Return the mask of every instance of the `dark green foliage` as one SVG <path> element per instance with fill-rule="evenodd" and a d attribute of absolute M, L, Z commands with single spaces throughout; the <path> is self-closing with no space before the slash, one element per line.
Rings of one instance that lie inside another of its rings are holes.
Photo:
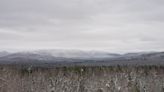
<path fill-rule="evenodd" d="M 30 68 L 23 68 L 20 70 L 22 75 L 29 75 L 34 71 Z"/>
<path fill-rule="evenodd" d="M 19 69 L 24 73 L 32 73 L 34 71 L 47 71 L 51 69 L 52 71 L 52 69 L 57 71 L 61 70 L 65 72 L 72 72 L 79 73 L 79 74 L 95 70 L 97 71 L 101 71 L 102 73 L 102 71 L 115 72 L 127 72 L 132 70 L 133 69 L 137 72 L 142 71 L 140 70 L 144 70 L 144 72 L 143 73 L 147 75 L 149 72 L 149 71 L 154 70 L 159 71 L 157 70 L 161 70 L 163 69 L 164 71 L 164 67 L 162 66 L 156 66 L 154 65 L 150 66 L 146 65 L 140 66 L 123 66 L 119 65 L 115 66 L 79 66 L 65 67 L 67 66 L 58 68 L 57 67 L 55 68 L 48 68 L 50 69 L 46 68 L 30 67 L 23 67 Z M 0 67 L 1 70 L 3 70 L 3 67 Z"/>
<path fill-rule="evenodd" d="M 139 85 L 134 85 L 132 89 L 132 92 L 140 92 L 140 90 L 138 86 Z"/>
<path fill-rule="evenodd" d="M 103 92 L 103 90 L 101 89 L 99 89 L 95 92 Z"/>
<path fill-rule="evenodd" d="M 164 92 L 164 88 L 162 86 L 161 91 L 162 92 Z"/>

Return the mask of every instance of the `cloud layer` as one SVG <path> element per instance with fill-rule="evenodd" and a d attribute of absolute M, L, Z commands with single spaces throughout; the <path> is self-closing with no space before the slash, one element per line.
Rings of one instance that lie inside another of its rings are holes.
<path fill-rule="evenodd" d="M 1 0 L 0 3 L 0 48 L 3 49 L 54 49 L 58 48 L 65 49 L 71 49 L 94 50 L 103 50 L 113 52 L 119 52 L 142 51 L 159 51 L 164 50 L 164 38 L 163 34 L 164 24 L 164 1 L 162 0 Z"/>

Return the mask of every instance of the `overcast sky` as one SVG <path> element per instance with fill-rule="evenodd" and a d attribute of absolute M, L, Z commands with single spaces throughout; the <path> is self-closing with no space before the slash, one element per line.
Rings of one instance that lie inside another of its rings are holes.
<path fill-rule="evenodd" d="M 94 50 L 100 50 L 112 52 L 124 52 L 147 51 L 160 51 L 164 50 L 164 0 L 0 0 L 0 49 L 4 50 L 15 49 L 71 49 Z"/>

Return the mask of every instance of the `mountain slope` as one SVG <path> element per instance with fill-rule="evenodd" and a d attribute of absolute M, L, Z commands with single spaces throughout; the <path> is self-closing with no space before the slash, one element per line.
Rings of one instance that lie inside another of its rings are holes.
<path fill-rule="evenodd" d="M 38 51 L 20 52 L 12 53 L 4 52 L 0 52 L 0 64 L 45 64 L 68 65 L 107 65 L 128 64 L 141 64 L 139 65 L 146 64 L 164 64 L 164 52 L 160 52 L 142 53 L 135 53 L 121 54 L 123 55 L 118 54 L 103 52 L 89 51 L 91 52 L 83 51 L 79 51 L 61 50 L 42 50 Z"/>

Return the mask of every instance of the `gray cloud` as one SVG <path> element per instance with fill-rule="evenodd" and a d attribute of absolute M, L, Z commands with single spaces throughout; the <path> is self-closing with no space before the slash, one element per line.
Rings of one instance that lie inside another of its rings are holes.
<path fill-rule="evenodd" d="M 45 49 L 52 48 L 76 49 L 93 50 L 107 50 L 113 52 L 143 51 L 160 50 L 164 50 L 163 45 L 164 38 L 162 34 L 164 34 L 163 28 L 164 22 L 164 11 L 163 13 L 164 5 L 164 0 L 101 0 L 1 0 L 0 3 L 0 48 L 3 49 L 11 48 L 16 49 L 37 49 L 41 48 Z"/>

